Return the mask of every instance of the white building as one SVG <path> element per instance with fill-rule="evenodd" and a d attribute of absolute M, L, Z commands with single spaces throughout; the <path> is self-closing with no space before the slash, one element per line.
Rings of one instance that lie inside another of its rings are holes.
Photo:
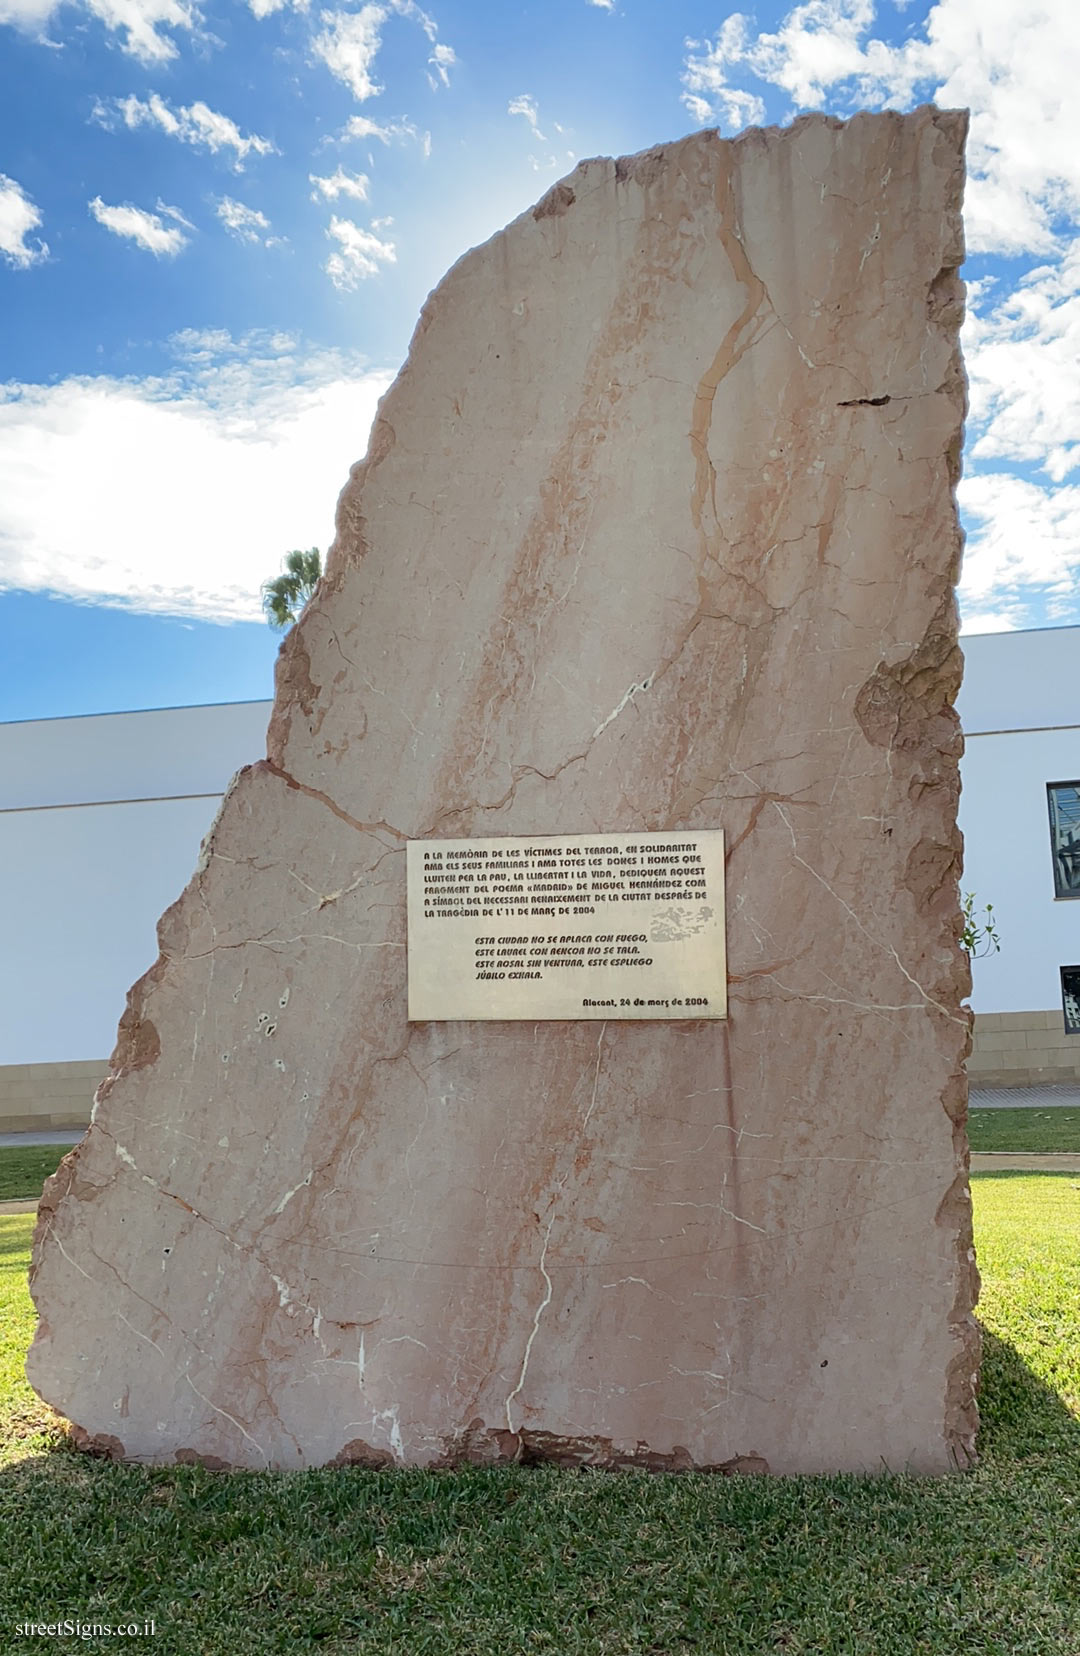
<path fill-rule="evenodd" d="M 237 767 L 263 755 L 270 702 L 229 704 L 0 724 L 0 882 L 6 937 L 0 958 L 0 1131 L 86 1124 L 93 1092 L 105 1072 L 128 988 L 156 959 L 156 919 L 180 894 L 195 866 L 201 840 L 214 817 L 223 791 Z"/>
<path fill-rule="evenodd" d="M 962 891 L 975 893 L 978 905 L 993 904 L 1001 951 L 974 962 L 971 1004 L 976 1014 L 974 1050 L 968 1067 L 972 1083 L 1018 1084 L 1080 1079 L 1080 1016 L 1066 1017 L 1066 998 L 1080 988 L 1080 830 L 1080 828 L 1080 626 L 964 637 L 965 678 L 958 705 L 966 737 L 960 821 L 966 839 Z"/>
<path fill-rule="evenodd" d="M 0 724 L 0 869 L 7 942 L 0 956 L 0 1130 L 83 1124 L 113 1043 L 127 988 L 156 958 L 155 921 L 185 886 L 232 772 L 264 753 L 270 701 Z M 960 818 L 967 845 L 963 890 L 974 892 L 979 906 L 992 903 L 1002 950 L 974 963 L 975 1048 L 969 1067 L 973 1081 L 1012 1084 L 1080 1078 L 1080 900 L 1080 798 L 1080 627 L 965 637 L 966 674 L 959 707 L 967 739 Z"/>

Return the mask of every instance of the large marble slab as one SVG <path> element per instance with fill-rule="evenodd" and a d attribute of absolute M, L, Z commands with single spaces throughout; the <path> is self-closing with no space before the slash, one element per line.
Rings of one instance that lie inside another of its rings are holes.
<path fill-rule="evenodd" d="M 964 1121 L 968 964 L 958 941 L 957 517 L 954 502 L 965 395 L 959 349 L 963 114 L 927 108 L 720 137 L 706 132 L 628 159 L 587 161 L 507 229 L 455 265 L 425 306 L 406 362 L 342 496 L 327 578 L 281 652 L 267 752 L 233 782 L 189 887 L 160 921 L 160 958 L 133 989 L 90 1134 L 47 1187 L 36 1237 L 32 1286 L 42 1320 L 28 1363 L 33 1383 L 97 1449 L 135 1459 L 257 1466 L 518 1459 L 790 1472 L 952 1468 L 972 1459 L 978 1348 Z M 406 842 L 537 835 L 685 834 L 714 828 L 727 836 L 728 1019 L 408 1022 L 406 979 Z"/>

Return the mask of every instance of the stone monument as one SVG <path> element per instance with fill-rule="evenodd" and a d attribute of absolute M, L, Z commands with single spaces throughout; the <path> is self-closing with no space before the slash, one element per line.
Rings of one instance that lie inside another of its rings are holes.
<path fill-rule="evenodd" d="M 31 1278 L 41 1319 L 27 1371 L 88 1447 L 134 1460 L 275 1468 L 516 1460 L 677 1469 L 941 1472 L 972 1460 L 978 1342 L 965 1132 L 968 967 L 959 942 L 957 519 L 954 502 L 965 394 L 959 351 L 963 113 L 925 108 L 719 136 L 709 131 L 624 160 L 589 160 L 489 243 L 463 256 L 425 304 L 408 357 L 342 496 L 326 578 L 281 652 L 266 754 L 234 779 L 187 890 L 159 922 L 160 957 L 132 990 L 89 1134 L 45 1188 Z"/>

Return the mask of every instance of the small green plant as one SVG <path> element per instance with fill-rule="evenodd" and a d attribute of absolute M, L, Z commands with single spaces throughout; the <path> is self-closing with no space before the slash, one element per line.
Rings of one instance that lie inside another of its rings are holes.
<path fill-rule="evenodd" d="M 280 631 L 293 625 L 313 593 L 322 573 L 320 549 L 313 547 L 307 551 L 293 550 L 288 553 L 285 560 L 285 573 L 263 584 L 262 591 L 263 606 L 270 626 Z"/>
<path fill-rule="evenodd" d="M 972 959 L 984 957 L 994 952 L 1000 952 L 1000 939 L 996 927 L 992 905 L 988 902 L 984 908 L 976 909 L 976 895 L 969 892 L 962 895 L 963 929 L 961 935 L 962 945 Z"/>

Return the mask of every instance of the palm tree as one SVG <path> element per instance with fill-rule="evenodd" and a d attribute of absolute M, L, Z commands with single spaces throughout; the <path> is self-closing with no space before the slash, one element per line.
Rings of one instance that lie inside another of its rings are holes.
<path fill-rule="evenodd" d="M 263 584 L 262 591 L 263 606 L 269 623 L 275 629 L 282 630 L 294 624 L 303 608 L 314 592 L 321 574 L 321 554 L 316 546 L 307 551 L 293 550 L 288 553 L 285 560 L 285 573 Z"/>

